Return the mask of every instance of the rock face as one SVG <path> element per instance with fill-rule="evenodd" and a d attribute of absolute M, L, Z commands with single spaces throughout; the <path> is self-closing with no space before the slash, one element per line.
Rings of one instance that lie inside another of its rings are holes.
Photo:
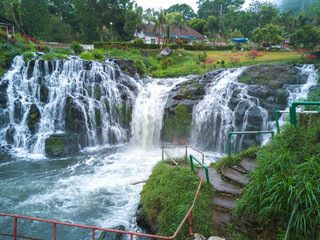
<path fill-rule="evenodd" d="M 228 78 L 234 79 L 225 79 L 226 73 L 225 69 L 218 69 L 201 76 L 197 76 L 191 77 L 189 81 L 177 85 L 170 93 L 165 107 L 162 134 L 162 140 L 166 141 L 170 141 L 166 133 L 168 126 L 165 122 L 175 118 L 177 114 L 176 109 L 177 105 L 184 105 L 192 114 L 193 130 L 192 139 L 200 146 L 206 149 L 225 152 L 227 149 L 227 133 L 230 131 L 255 131 L 270 130 L 269 121 L 275 121 L 275 110 L 283 110 L 288 107 L 289 95 L 307 81 L 309 74 L 305 71 L 301 71 L 301 66 L 281 63 L 279 64 L 266 64 L 246 67 L 239 75 L 235 75 L 236 69 L 230 69 Z M 247 148 L 255 144 L 260 145 L 263 137 L 252 135 L 235 136 L 235 147 L 236 151 Z M 201 118 L 201 114 L 205 123 L 199 123 L 198 119 Z M 213 102 L 212 99 L 218 99 Z"/>
<path fill-rule="evenodd" d="M 163 49 L 160 53 L 160 55 L 164 58 L 169 57 L 171 55 L 172 51 L 172 50 L 167 47 Z"/>
<path fill-rule="evenodd" d="M 99 240 L 119 240 L 123 239 L 123 234 L 121 233 L 106 232 L 102 232 L 99 238 Z M 125 231 L 125 227 L 123 225 L 119 225 L 119 226 L 112 228 L 115 230 Z"/>
<path fill-rule="evenodd" d="M 32 104 L 30 108 L 29 113 L 27 119 L 28 127 L 31 133 L 34 134 L 36 132 L 38 125 L 40 121 L 41 116 L 40 111 L 36 104 Z"/>

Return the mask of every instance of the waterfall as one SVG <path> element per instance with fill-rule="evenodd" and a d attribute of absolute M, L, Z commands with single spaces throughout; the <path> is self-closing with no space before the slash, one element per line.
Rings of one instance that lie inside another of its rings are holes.
<path fill-rule="evenodd" d="M 140 82 L 120 72 L 118 66 L 109 61 L 102 63 L 95 61 L 85 61 L 75 57 L 65 60 L 46 61 L 42 60 L 31 60 L 26 67 L 22 56 L 17 56 L 14 60 L 11 68 L 2 80 L 2 95 L 5 99 L 0 116 L 1 123 L 0 140 L 2 146 L 9 144 L 15 149 L 36 154 L 43 154 L 46 139 L 53 135 L 66 136 L 67 141 L 75 141 L 81 148 L 90 146 L 122 143 L 129 140 L 130 136 L 129 126 L 132 108 Z"/>
<path fill-rule="evenodd" d="M 176 85 L 186 80 L 183 78 L 175 78 L 173 79 L 152 79 L 148 80 L 140 91 L 135 103 L 133 110 L 131 126 L 132 137 L 131 142 L 133 145 L 141 147 L 147 149 L 151 147 L 158 146 L 160 141 L 160 137 L 162 126 L 162 121 L 163 117 L 164 107 L 166 103 L 169 91 Z"/>
<path fill-rule="evenodd" d="M 310 87 L 317 83 L 317 72 L 311 64 L 296 68 L 300 71 L 298 75 L 307 75 L 307 82 L 304 84 L 293 83 L 284 85 L 281 89 L 271 91 L 262 86 L 245 84 L 238 81 L 239 76 L 247 69 L 246 67 L 235 69 L 228 69 L 220 73 L 212 79 L 212 82 L 207 85 L 205 97 L 197 104 L 193 108 L 192 130 L 191 143 L 205 149 L 217 152 L 226 152 L 228 147 L 228 132 L 237 131 L 258 131 L 275 130 L 274 111 L 280 109 L 285 105 L 284 111 L 292 102 L 306 97 Z M 234 137 L 232 148 L 237 152 L 254 144 L 259 145 L 266 143 L 270 136 L 256 135 L 238 135 Z M 281 101 L 285 102 L 281 107 L 277 109 L 280 105 L 271 106 L 273 102 L 280 101 L 277 97 L 281 97 L 286 96 Z"/>

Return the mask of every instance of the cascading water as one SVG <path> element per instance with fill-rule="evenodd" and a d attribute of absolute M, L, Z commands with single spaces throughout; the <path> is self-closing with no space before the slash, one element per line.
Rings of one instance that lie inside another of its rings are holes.
<path fill-rule="evenodd" d="M 129 136 L 127 115 L 135 99 L 139 83 L 134 79 L 123 74 L 110 62 L 103 64 L 96 61 L 84 61 L 74 57 L 69 60 L 46 61 L 40 60 L 31 60 L 26 68 L 21 55 L 14 59 L 12 68 L 4 77 L 3 82 L 7 82 L 7 103 L 1 120 L 4 122 L 0 131 L 0 141 L 2 145 L 10 144 L 14 148 L 37 154 L 44 154 L 45 140 L 53 134 L 64 134 L 83 148 L 89 146 L 123 143 L 129 140 Z"/>
<path fill-rule="evenodd" d="M 240 68 L 238 69 L 232 69 L 224 71 L 217 75 L 207 86 L 206 94 L 203 100 L 194 107 L 193 112 L 193 125 L 191 142 L 199 147 L 216 152 L 226 152 L 228 147 L 228 132 L 237 131 L 256 131 L 275 130 L 274 111 L 266 108 L 270 106 L 270 101 L 278 101 L 270 95 L 269 100 L 266 93 L 259 90 L 264 87 L 244 84 L 238 81 L 239 77 L 247 68 Z M 289 100 L 285 107 L 288 107 L 291 102 L 306 97 L 310 87 L 317 82 L 317 72 L 312 65 L 308 66 L 306 65 L 302 67 L 297 67 L 300 71 L 299 75 L 308 75 L 307 84 L 298 84 L 292 85 L 288 84 L 275 95 L 278 97 L 283 89 L 289 92 Z M 266 142 L 271 137 L 266 137 L 261 135 L 251 136 L 238 135 L 233 142 L 233 146 L 234 151 L 241 151 L 239 150 L 255 144 L 259 145 Z"/>
<path fill-rule="evenodd" d="M 153 167 L 161 158 L 161 153 L 158 147 L 162 125 L 162 117 L 168 93 L 176 84 L 187 80 L 183 78 L 175 79 L 153 79 L 136 80 L 121 72 L 118 66 L 111 61 L 104 63 L 84 61 L 74 57 L 68 60 L 49 61 L 33 60 L 26 67 L 21 57 L 16 57 L 11 69 L 0 82 L 0 146 L 6 146 L 12 150 L 13 158 L 0 154 L 0 212 L 30 216 L 93 226 L 111 228 L 123 224 L 127 230 L 133 230 L 134 215 L 140 199 L 141 184 L 133 184 L 147 179 Z M 253 90 L 246 85 L 238 82 L 237 78 L 245 68 L 222 71 L 208 86 L 204 100 L 195 106 L 193 114 L 194 128 L 192 139 L 195 143 L 217 151 L 225 151 L 227 132 L 231 130 L 248 130 L 252 128 L 252 120 L 256 117 L 259 127 L 267 129 L 273 126 L 260 100 L 248 93 Z M 70 157 L 56 157 L 48 158 L 44 156 L 45 140 L 53 136 L 66 135 L 67 139 L 71 139 L 75 136 L 82 148 L 87 147 L 77 155 Z M 18 235 L 44 239 L 52 235 L 52 225 L 25 222 L 18 225 Z M 58 226 L 57 239 L 90 239 L 91 231 Z M 13 221 L 0 217 L 0 233 L 12 233 Z M 302 71 L 310 72 L 310 84 L 314 83 L 315 70 L 305 66 Z M 295 88 L 290 96 L 293 100 L 299 91 Z M 24 154 L 15 154 L 22 149 Z M 132 110 L 132 121 L 129 119 Z M 234 99 L 239 100 L 235 105 Z M 125 144 L 131 139 L 130 144 Z"/>
<path fill-rule="evenodd" d="M 144 86 L 137 98 L 134 107 L 132 117 L 131 127 L 132 137 L 131 142 L 133 145 L 141 147 L 145 149 L 151 148 L 159 145 L 162 126 L 162 122 L 164 109 L 169 91 L 177 84 L 186 80 L 181 78 L 179 79 L 150 79 Z"/>

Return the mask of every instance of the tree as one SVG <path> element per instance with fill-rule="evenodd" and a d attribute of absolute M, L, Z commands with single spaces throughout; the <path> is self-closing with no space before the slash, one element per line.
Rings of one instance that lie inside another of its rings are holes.
<path fill-rule="evenodd" d="M 219 29 L 219 27 L 218 23 L 217 18 L 213 17 L 215 16 L 211 16 L 209 17 L 208 18 L 208 22 L 205 26 L 204 29 L 209 33 L 209 37 L 214 39 L 213 40 L 214 44 L 215 44 L 216 39 L 216 35 Z"/>
<path fill-rule="evenodd" d="M 49 17 L 48 6 L 46 0 L 21 0 L 21 6 L 23 27 L 26 33 L 34 37 L 38 37 L 44 39 L 45 41 L 46 37 L 45 30 L 49 22 Z"/>
<path fill-rule="evenodd" d="M 244 4 L 245 0 L 213 0 L 215 1 L 207 0 L 199 0 L 198 2 L 199 6 L 198 11 L 198 17 L 207 20 L 209 16 L 210 16 L 214 15 L 216 18 L 227 13 L 229 10 L 236 7 L 237 8 L 241 7 Z"/>
<path fill-rule="evenodd" d="M 203 19 L 197 18 L 196 19 L 192 19 L 186 24 L 190 27 L 203 35 L 204 35 L 204 27 L 207 23 L 207 21 Z"/>
<path fill-rule="evenodd" d="M 256 42 L 256 43 L 267 42 L 265 43 L 279 44 L 283 42 L 284 41 L 283 32 L 284 28 L 276 25 L 270 24 L 269 23 L 266 27 L 262 28 L 257 28 L 253 31 L 252 36 L 252 40 Z"/>
<path fill-rule="evenodd" d="M 159 13 L 157 10 L 156 12 L 154 8 L 148 8 L 144 11 L 143 16 L 143 20 L 148 24 L 150 24 L 152 22 L 156 22 L 157 16 L 158 18 Z"/>
<path fill-rule="evenodd" d="M 185 25 L 186 27 L 186 22 L 185 22 L 182 14 L 178 13 L 171 13 L 167 15 L 167 18 L 171 28 L 174 29 L 176 29 L 175 28 L 179 30 L 179 39 L 180 41 L 181 32 L 182 30 L 186 30 Z M 170 16 L 171 14 L 172 18 L 170 20 Z"/>
<path fill-rule="evenodd" d="M 132 30 L 136 31 L 135 32 L 135 38 L 138 38 L 138 32 L 142 30 L 145 26 L 143 22 L 143 16 L 142 18 L 143 12 L 143 11 L 142 7 L 138 7 L 133 11 L 132 10 L 127 11 L 126 16 L 126 22 L 124 26 L 124 27 L 126 31 L 129 30 L 129 32 L 133 32 Z"/>
<path fill-rule="evenodd" d="M 313 28 L 311 24 L 308 24 L 303 27 L 290 36 L 290 45 L 291 45 L 298 48 L 302 48 L 310 50 L 316 49 L 315 48 L 319 43 L 320 45 L 320 30 L 318 29 Z"/>
<path fill-rule="evenodd" d="M 197 17 L 197 16 L 194 12 L 194 11 L 189 5 L 184 3 L 185 4 L 176 4 L 171 6 L 167 9 L 167 13 L 178 13 L 182 14 L 184 21 L 188 21 Z"/>
<path fill-rule="evenodd" d="M 161 10 L 158 16 L 158 17 L 154 23 L 154 26 L 152 32 L 153 30 L 153 34 L 155 33 L 158 28 L 159 28 L 160 32 L 160 37 L 164 37 L 165 29 L 166 31 L 165 26 L 165 24 L 167 24 L 166 14 L 167 16 L 167 14 L 165 10 Z M 167 29 L 168 31 L 168 28 Z"/>

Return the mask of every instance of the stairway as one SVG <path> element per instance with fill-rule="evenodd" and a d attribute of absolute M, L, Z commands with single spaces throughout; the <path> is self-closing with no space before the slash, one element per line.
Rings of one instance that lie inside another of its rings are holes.
<path fill-rule="evenodd" d="M 222 226 L 226 226 L 227 222 L 231 222 L 232 218 L 230 211 L 234 209 L 236 205 L 236 199 L 240 197 L 242 193 L 242 189 L 249 181 L 248 177 L 245 175 L 255 168 L 256 164 L 256 160 L 251 158 L 245 158 L 240 161 L 239 166 L 225 167 L 220 169 L 221 173 L 215 168 L 208 168 L 209 177 L 210 181 L 217 193 L 217 196 L 213 200 L 213 202 L 216 207 L 213 211 L 213 216 L 214 228 L 217 229 Z M 206 177 L 204 169 L 200 169 L 197 175 L 201 178 Z"/>

